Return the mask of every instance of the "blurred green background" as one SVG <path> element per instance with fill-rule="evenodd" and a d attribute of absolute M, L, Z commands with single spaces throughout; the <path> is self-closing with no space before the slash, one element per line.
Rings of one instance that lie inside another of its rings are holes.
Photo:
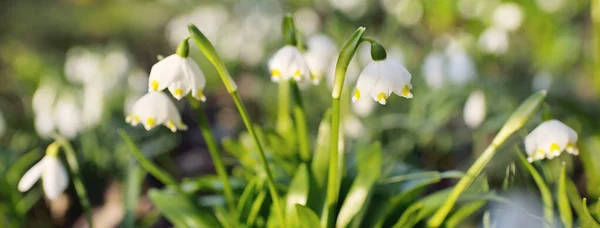
<path fill-rule="evenodd" d="M 414 98 L 410 100 L 392 96 L 385 107 L 370 101 L 352 104 L 347 99 L 342 107 L 347 111 L 343 121 L 346 148 L 358 147 L 377 139 L 382 141 L 385 169 L 465 170 L 486 146 L 516 106 L 533 92 L 542 89 L 548 89 L 547 106 L 553 116 L 579 132 L 580 157 L 564 155 L 559 159 L 568 162 L 569 173 L 582 195 L 594 199 L 600 198 L 600 145 L 599 110 L 600 72 L 599 53 L 600 15 L 594 17 L 590 1 L 546 0 L 502 1 L 496 0 L 332 0 L 316 1 L 306 0 L 284 1 L 267 0 L 221 1 L 119 1 L 67 0 L 57 1 L 5 0 L 0 3 L 0 157 L 0 224 L 9 227 L 81 227 L 85 223 L 72 185 L 60 199 L 52 202 L 44 200 L 39 187 L 20 194 L 15 186 L 23 172 L 42 157 L 45 146 L 50 142 L 49 133 L 55 131 L 70 138 L 78 151 L 87 190 L 94 208 L 94 217 L 104 221 L 99 227 L 116 227 L 125 216 L 134 216 L 140 226 L 167 227 L 143 192 L 133 211 L 126 210 L 128 185 L 136 178 L 132 161 L 115 130 L 122 127 L 133 135 L 146 155 L 180 178 L 200 176 L 214 171 L 198 129 L 174 134 L 161 128 L 148 132 L 125 125 L 124 116 L 131 103 L 145 93 L 149 69 L 157 60 L 157 55 L 169 56 L 187 32 L 186 24 L 193 23 L 213 42 L 240 87 L 240 93 L 256 122 L 267 130 L 274 127 L 277 108 L 277 85 L 270 82 L 267 64 L 269 57 L 283 45 L 280 29 L 281 18 L 287 12 L 293 13 L 298 29 L 305 39 L 318 34 L 328 35 L 339 47 L 358 26 L 366 26 L 368 35 L 377 39 L 388 49 L 388 55 L 400 62 L 411 72 Z M 237 136 L 243 126 L 234 105 L 213 68 L 192 44 L 192 55 L 199 63 L 207 78 L 205 106 L 214 132 L 219 139 Z M 330 104 L 329 86 L 326 78 L 317 86 L 307 86 L 303 90 L 311 138 L 315 139 L 319 123 Z M 499 186 L 516 156 L 511 145 L 501 149 L 486 171 L 492 186 Z M 464 106 L 469 95 L 476 90 L 483 91 L 485 102 L 472 109 L 486 114 L 483 122 L 467 126 L 465 119 L 471 118 Z M 353 79 L 369 61 L 369 46 L 358 50 L 348 77 Z M 542 120 L 539 114 L 510 141 L 522 146 L 522 138 Z M 178 102 L 185 123 L 194 126 L 194 116 L 186 102 Z M 149 176 L 140 180 L 144 189 L 161 184 Z M 549 175 L 557 175 L 560 161 L 549 161 Z M 431 191 L 454 183 L 443 182 L 431 187 Z M 226 159 L 235 174 L 235 159 Z M 522 186 L 525 191 L 530 191 L 531 184 Z M 355 82 L 350 80 L 346 87 L 352 88 Z"/>

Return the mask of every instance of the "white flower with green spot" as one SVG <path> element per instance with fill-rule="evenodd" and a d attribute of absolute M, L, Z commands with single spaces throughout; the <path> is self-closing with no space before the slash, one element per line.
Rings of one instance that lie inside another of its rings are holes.
<path fill-rule="evenodd" d="M 191 92 L 192 96 L 198 100 L 205 101 L 204 91 L 203 93 L 206 82 L 205 76 L 195 61 L 188 57 L 183 57 L 177 54 L 173 54 L 156 63 L 151 69 L 148 84 L 148 91 L 161 91 L 167 88 L 175 98 L 179 100 Z"/>
<path fill-rule="evenodd" d="M 387 103 L 388 98 L 392 92 L 399 96 L 412 99 L 413 95 L 410 90 L 412 86 L 410 83 L 411 75 L 403 66 L 389 58 L 373 61 L 365 67 L 359 76 L 354 94 L 351 101 L 355 102 L 365 96 L 371 96 L 374 100 L 383 105 Z"/>
<path fill-rule="evenodd" d="M 528 161 L 531 162 L 544 159 L 551 159 L 560 155 L 565 149 L 569 154 L 578 155 L 578 149 L 576 145 L 578 138 L 578 134 L 573 129 L 561 122 L 553 119 L 544 122 L 534 129 L 530 134 L 525 137 L 525 148 L 528 155 Z"/>
<path fill-rule="evenodd" d="M 53 200 L 62 194 L 68 186 L 69 181 L 69 177 L 65 168 L 57 156 L 57 154 L 47 154 L 46 156 L 32 167 L 23 175 L 18 184 L 18 190 L 22 192 L 28 191 L 41 177 L 42 180 L 44 193 L 48 199 Z"/>
<path fill-rule="evenodd" d="M 298 49 L 294 46 L 290 45 L 286 45 L 280 49 L 273 55 L 269 61 L 268 66 L 271 73 L 271 80 L 274 82 L 278 82 L 282 80 L 286 80 L 293 79 L 297 81 L 301 81 L 309 78 L 310 71 L 303 56 Z"/>
<path fill-rule="evenodd" d="M 131 109 L 131 113 L 126 118 L 126 122 L 134 126 L 136 126 L 141 123 L 143 124 L 146 130 L 150 130 L 159 125 L 163 125 L 170 129 L 173 133 L 179 130 L 187 130 L 187 126 L 182 121 L 178 110 L 168 96 L 161 92 L 149 92 L 137 101 L 135 103 Z"/>

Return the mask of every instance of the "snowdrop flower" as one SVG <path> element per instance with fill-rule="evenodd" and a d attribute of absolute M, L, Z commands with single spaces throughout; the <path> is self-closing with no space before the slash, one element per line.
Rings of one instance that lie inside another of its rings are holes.
<path fill-rule="evenodd" d="M 508 35 L 506 31 L 500 28 L 494 27 L 490 27 L 483 31 L 479 38 L 478 43 L 479 49 L 485 52 L 498 55 L 503 54 L 507 51 L 509 44 L 509 39 Z"/>
<path fill-rule="evenodd" d="M 438 51 L 432 51 L 424 59 L 422 67 L 423 77 L 426 83 L 430 88 L 434 89 L 438 89 L 443 87 L 444 83 L 445 70 L 444 69 L 445 62 L 445 58 L 444 54 Z"/>
<path fill-rule="evenodd" d="M 269 61 L 268 65 L 271 73 L 271 80 L 274 82 L 278 82 L 281 80 L 288 80 L 292 78 L 297 81 L 300 81 L 308 77 L 309 73 L 310 75 L 309 69 L 304 58 L 300 52 L 297 48 L 291 45 L 286 45 L 278 50 Z"/>
<path fill-rule="evenodd" d="M 54 122 L 59 133 L 64 136 L 70 139 L 74 138 L 79 132 L 82 128 L 82 112 L 79 107 L 75 99 L 72 95 L 65 95 L 60 98 L 57 102 L 53 113 L 54 118 Z"/>
<path fill-rule="evenodd" d="M 521 8 L 518 4 L 510 2 L 511 3 L 503 3 L 496 8 L 493 14 L 493 24 L 505 30 L 509 31 L 513 31 L 517 30 L 520 26 L 522 22 L 523 18 L 523 12 Z"/>
<path fill-rule="evenodd" d="M 143 96 L 133 105 L 131 113 L 126 118 L 126 122 L 136 127 L 140 123 L 142 123 L 147 131 L 158 125 L 164 125 L 173 132 L 180 130 L 187 130 L 187 126 L 182 121 L 179 112 L 176 107 L 168 97 L 163 92 L 149 92 Z"/>
<path fill-rule="evenodd" d="M 531 162 L 544 159 L 545 158 L 551 159 L 560 155 L 560 153 L 564 150 L 573 155 L 578 155 L 578 151 L 576 144 L 578 136 L 576 132 L 568 126 L 561 122 L 553 119 L 544 122 L 534 129 L 530 134 L 525 137 L 525 144 L 526 152 L 528 155 L 528 161 Z"/>
<path fill-rule="evenodd" d="M 359 76 L 354 94 L 352 98 L 353 102 L 359 101 L 363 95 L 369 95 L 376 101 L 383 105 L 387 104 L 387 99 L 392 92 L 399 96 L 412 99 L 413 95 L 410 90 L 412 86 L 410 83 L 411 75 L 402 65 L 386 57 L 385 59 L 372 61 L 363 70 Z"/>
<path fill-rule="evenodd" d="M 57 153 L 49 154 L 48 154 L 41 160 L 27 171 L 20 180 L 18 184 L 18 190 L 22 192 L 28 191 L 41 177 L 42 180 L 44 193 L 48 199 L 53 200 L 62 194 L 68 186 L 69 178 L 66 170 L 62 163 L 57 156 Z"/>
<path fill-rule="evenodd" d="M 318 85 L 324 74 L 328 69 L 328 65 L 337 53 L 337 46 L 333 40 L 327 36 L 319 34 L 309 37 L 306 42 L 307 46 L 307 50 L 304 54 L 304 57 L 311 74 L 311 80 L 313 84 Z"/>
<path fill-rule="evenodd" d="M 446 54 L 448 60 L 446 63 L 446 68 L 448 72 L 448 78 L 451 83 L 455 85 L 463 85 L 467 83 L 476 77 L 476 69 L 475 65 L 473 61 L 466 51 L 461 48 L 454 47 L 448 47 Z"/>
<path fill-rule="evenodd" d="M 480 90 L 475 90 L 477 91 L 472 92 L 468 98 L 465 104 L 463 114 L 464 120 L 467 126 L 473 129 L 477 127 L 484 121 L 486 113 L 486 104 L 485 97 L 484 93 Z"/>
<path fill-rule="evenodd" d="M 175 98 L 179 100 L 191 92 L 192 96 L 198 100 L 205 101 L 206 99 L 203 92 L 206 82 L 205 76 L 195 61 L 188 57 L 183 57 L 178 54 L 172 54 L 155 64 L 151 69 L 148 85 L 148 91 L 161 91 L 167 88 Z"/>

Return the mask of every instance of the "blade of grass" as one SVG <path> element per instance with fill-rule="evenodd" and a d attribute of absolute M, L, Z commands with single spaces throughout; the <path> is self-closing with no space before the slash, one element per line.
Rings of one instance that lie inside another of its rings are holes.
<path fill-rule="evenodd" d="M 557 202 L 561 220 L 566 228 L 571 228 L 573 220 L 572 213 L 567 194 L 566 187 L 566 163 L 563 162 L 558 184 L 556 192 L 557 192 Z"/>
<path fill-rule="evenodd" d="M 521 163 L 528 171 L 534 180 L 541 194 L 544 207 L 544 215 L 545 219 L 551 223 L 553 223 L 554 219 L 553 198 L 550 190 L 548 186 L 542 177 L 532 164 L 528 162 L 521 151 L 518 146 L 515 145 L 515 150 Z"/>

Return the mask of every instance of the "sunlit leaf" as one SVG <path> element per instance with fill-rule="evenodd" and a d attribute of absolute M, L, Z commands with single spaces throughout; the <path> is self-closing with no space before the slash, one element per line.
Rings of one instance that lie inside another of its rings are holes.
<path fill-rule="evenodd" d="M 393 228 L 397 228 L 412 227 L 418 222 L 417 218 L 420 211 L 423 207 L 423 204 L 419 203 L 417 203 L 412 205 L 407 209 L 406 209 L 396 224 L 394 224 Z"/>
<path fill-rule="evenodd" d="M 286 217 L 288 221 L 288 224 L 299 224 L 303 222 L 300 220 L 296 220 L 295 216 L 295 208 L 297 204 L 302 205 L 306 205 L 310 187 L 310 181 L 309 177 L 308 170 L 305 164 L 301 164 L 296 172 L 296 173 L 290 184 L 286 199 Z"/>
<path fill-rule="evenodd" d="M 358 173 L 343 203 L 337 218 L 336 227 L 346 227 L 363 206 L 364 205 L 368 195 L 370 194 L 371 188 L 381 173 L 381 146 L 379 142 L 375 142 L 366 149 L 361 150 L 358 155 L 357 163 L 358 169 Z"/>
<path fill-rule="evenodd" d="M 200 208 L 195 202 L 191 202 L 189 198 L 184 196 L 179 193 L 172 192 L 168 190 L 163 190 L 151 189 L 147 192 L 149 197 L 152 202 L 165 217 L 173 224 L 177 227 L 187 227 L 191 228 L 202 227 L 218 227 L 219 223 L 218 222 L 210 210 Z"/>
<path fill-rule="evenodd" d="M 321 227 L 319 218 L 318 217 L 311 209 L 302 205 L 296 203 L 295 207 L 297 216 L 298 216 L 298 220 L 302 222 L 300 224 L 299 222 L 299 227 L 306 228 L 317 228 Z"/>
<path fill-rule="evenodd" d="M 567 194 L 566 187 L 566 165 L 563 161 L 562 167 L 556 192 L 557 192 L 557 202 L 561 220 L 566 228 L 572 228 L 572 213 Z"/>

